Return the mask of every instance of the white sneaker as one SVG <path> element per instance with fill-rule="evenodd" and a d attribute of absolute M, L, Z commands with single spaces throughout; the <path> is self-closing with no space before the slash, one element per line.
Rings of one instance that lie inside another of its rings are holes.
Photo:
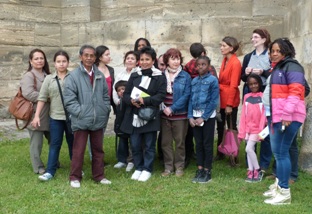
<path fill-rule="evenodd" d="M 47 181 L 52 179 L 53 177 L 54 176 L 49 173 L 44 173 L 44 174 L 39 176 L 38 179 L 42 181 Z"/>
<path fill-rule="evenodd" d="M 105 178 L 104 178 L 99 182 L 102 184 L 111 184 L 112 182 Z"/>
<path fill-rule="evenodd" d="M 113 168 L 121 168 L 126 167 L 126 164 L 121 162 L 119 162 L 113 166 L 115 167 Z"/>
<path fill-rule="evenodd" d="M 138 177 L 138 181 L 140 181 L 144 182 L 148 180 L 151 176 L 151 173 L 147 171 L 143 170 L 139 178 Z"/>
<path fill-rule="evenodd" d="M 277 191 L 277 192 L 276 196 L 273 197 L 264 201 L 266 204 L 277 205 L 282 205 L 289 204 L 291 203 L 291 199 L 290 188 L 286 189 L 282 188 L 278 186 Z"/>
<path fill-rule="evenodd" d="M 77 180 L 74 180 L 70 181 L 70 183 L 71 187 L 76 188 L 80 188 L 80 182 Z"/>
<path fill-rule="evenodd" d="M 272 184 L 269 186 L 269 190 L 263 193 L 263 196 L 268 197 L 275 197 L 277 193 L 278 182 L 278 178 L 276 178 L 274 184 Z"/>
<path fill-rule="evenodd" d="M 140 176 L 142 173 L 142 171 L 136 170 L 135 171 L 132 175 L 131 178 L 133 180 L 138 180 Z"/>
<path fill-rule="evenodd" d="M 126 171 L 127 172 L 129 172 L 133 169 L 134 165 L 132 162 L 130 162 L 127 164 Z"/>

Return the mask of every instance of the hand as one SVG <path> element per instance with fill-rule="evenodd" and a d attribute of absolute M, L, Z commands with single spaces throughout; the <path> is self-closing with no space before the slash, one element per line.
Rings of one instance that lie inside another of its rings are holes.
<path fill-rule="evenodd" d="M 191 127 L 195 127 L 195 120 L 192 118 L 190 118 L 189 121 Z"/>
<path fill-rule="evenodd" d="M 32 122 L 31 121 L 31 125 L 35 128 L 41 127 L 40 126 L 40 120 L 39 116 L 35 116 Z"/>
<path fill-rule="evenodd" d="M 195 125 L 198 126 L 202 126 L 200 125 L 204 122 L 203 118 L 197 118 L 195 121 Z"/>
<path fill-rule="evenodd" d="M 246 67 L 245 72 L 246 75 L 249 75 L 252 71 L 253 69 L 250 67 Z"/>
<path fill-rule="evenodd" d="M 283 126 L 288 127 L 291 123 L 293 121 L 288 121 L 282 120 L 282 125 L 285 125 Z"/>
<path fill-rule="evenodd" d="M 252 70 L 252 73 L 256 73 L 254 74 L 260 75 L 264 72 L 262 71 L 264 70 L 256 68 Z"/>
<path fill-rule="evenodd" d="M 163 113 L 167 116 L 172 116 L 172 110 L 168 107 L 166 107 L 163 111 Z"/>
<path fill-rule="evenodd" d="M 140 108 L 141 106 L 140 98 L 136 99 L 131 99 L 131 104 L 137 108 Z"/>
<path fill-rule="evenodd" d="M 232 112 L 232 107 L 230 106 L 226 106 L 225 111 L 226 115 L 230 115 Z"/>

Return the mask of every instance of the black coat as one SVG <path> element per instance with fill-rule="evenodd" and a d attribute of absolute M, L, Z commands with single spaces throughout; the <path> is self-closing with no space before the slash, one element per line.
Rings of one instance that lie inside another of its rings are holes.
<path fill-rule="evenodd" d="M 167 83 L 166 78 L 163 74 L 156 76 L 151 76 L 152 72 L 151 68 L 146 70 L 142 70 L 143 75 L 149 76 L 151 77 L 151 81 L 147 90 L 139 86 L 141 82 L 142 75 L 139 75 L 137 72 L 132 74 L 129 79 L 123 96 L 123 100 L 126 105 L 125 114 L 121 126 L 121 131 L 128 134 L 139 133 L 145 133 L 155 131 L 160 131 L 160 112 L 157 112 L 156 118 L 150 121 L 145 125 L 141 127 L 133 127 L 132 123 L 133 121 L 133 115 L 138 113 L 138 109 L 131 104 L 131 98 L 130 96 L 134 85 L 151 96 L 143 98 L 145 106 L 153 106 L 159 108 L 159 106 L 164 100 L 166 95 L 166 91 Z"/>

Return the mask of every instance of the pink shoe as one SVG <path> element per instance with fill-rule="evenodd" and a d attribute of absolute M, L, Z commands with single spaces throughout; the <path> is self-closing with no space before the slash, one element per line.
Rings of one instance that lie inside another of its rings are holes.
<path fill-rule="evenodd" d="M 245 180 L 246 182 L 251 183 L 253 182 L 254 172 L 250 170 L 248 170 L 247 173 L 247 178 Z"/>

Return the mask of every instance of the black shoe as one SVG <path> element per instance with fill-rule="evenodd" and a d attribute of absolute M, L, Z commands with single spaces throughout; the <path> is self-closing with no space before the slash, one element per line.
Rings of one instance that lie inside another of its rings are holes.
<path fill-rule="evenodd" d="M 198 183 L 206 183 L 210 181 L 211 181 L 211 171 L 209 170 L 204 170 L 204 171 L 198 179 Z"/>
<path fill-rule="evenodd" d="M 196 172 L 195 176 L 192 180 L 193 183 L 197 183 L 198 182 L 198 178 L 201 177 L 204 172 L 204 170 L 202 169 L 198 169 Z"/>

